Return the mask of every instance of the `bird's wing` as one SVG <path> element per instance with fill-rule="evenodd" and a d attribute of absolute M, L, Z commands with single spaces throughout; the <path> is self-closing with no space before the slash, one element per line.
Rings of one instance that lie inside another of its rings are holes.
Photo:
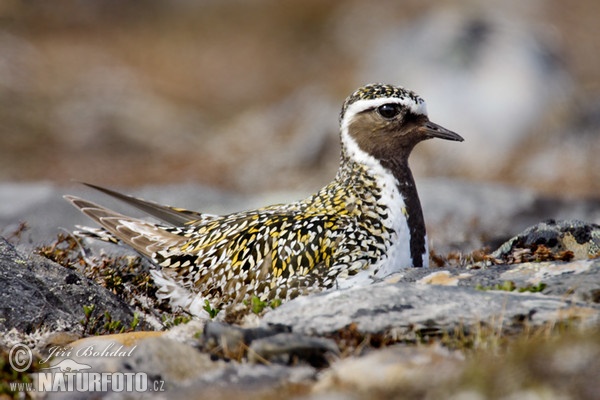
<path fill-rule="evenodd" d="M 177 226 L 182 226 L 188 224 L 201 224 L 217 218 L 216 216 L 175 207 L 161 205 L 156 203 L 120 193 L 116 191 L 88 183 L 82 184 L 102 192 L 110 196 L 120 200 L 148 214 L 172 225 Z"/>
<path fill-rule="evenodd" d="M 257 295 L 263 300 L 294 297 L 317 283 L 324 288 L 333 285 L 334 276 L 327 276 L 327 269 L 332 265 L 335 252 L 343 233 L 344 216 L 317 214 L 310 215 L 284 210 L 263 209 L 252 213 L 240 213 L 222 217 L 218 220 L 182 233 L 189 237 L 183 245 L 163 249 L 154 254 L 154 261 L 163 267 L 163 272 L 180 278 L 184 287 L 194 287 L 206 297 L 239 297 L 248 294 Z M 181 267 L 186 267 L 184 272 Z"/>
<path fill-rule="evenodd" d="M 314 287 L 331 287 L 338 272 L 331 274 L 329 270 L 335 257 L 339 257 L 338 247 L 343 238 L 348 217 L 343 215 L 311 213 L 307 214 L 298 208 L 273 206 L 258 210 L 221 216 L 199 226 L 165 226 L 126 216 L 89 201 L 73 196 L 64 196 L 67 200 L 123 243 L 128 245 L 149 258 L 161 268 L 161 273 L 183 287 L 202 294 L 205 298 L 237 302 L 254 294 L 264 300 L 277 298 L 288 299 L 304 293 Z"/>
<path fill-rule="evenodd" d="M 166 248 L 183 245 L 189 239 L 169 231 L 167 227 L 162 227 L 143 220 L 126 216 L 89 201 L 73 196 L 63 196 L 83 213 L 99 224 L 107 231 L 120 241 L 130 246 L 142 254 L 151 258 L 156 251 Z"/>

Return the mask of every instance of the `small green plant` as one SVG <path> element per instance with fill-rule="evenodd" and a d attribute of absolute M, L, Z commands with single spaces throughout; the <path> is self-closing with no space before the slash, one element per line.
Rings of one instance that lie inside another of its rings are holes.
<path fill-rule="evenodd" d="M 105 324 L 104 322 L 103 328 L 105 332 L 110 334 L 113 333 L 122 333 L 125 329 L 121 321 L 117 320 L 114 320 L 108 311 L 105 311 L 104 315 Z"/>
<path fill-rule="evenodd" d="M 92 314 L 95 308 L 95 304 L 94 306 L 93 304 L 88 306 L 84 305 L 83 307 L 84 315 L 84 319 L 79 322 L 82 324 L 83 334 L 84 334 L 89 331 L 88 330 L 90 327 L 91 322 L 92 324 Z"/>
<path fill-rule="evenodd" d="M 132 322 L 130 324 L 130 329 L 131 331 L 135 330 L 138 326 L 140 322 L 139 313 L 135 312 L 134 313 L 134 314 Z"/>
<path fill-rule="evenodd" d="M 282 304 L 282 300 L 278 298 L 272 300 L 266 301 L 261 300 L 258 296 L 253 296 L 249 301 L 244 299 L 244 305 L 248 306 L 254 314 L 260 315 L 264 310 L 267 307 L 274 309 L 278 307 Z"/>
<path fill-rule="evenodd" d="M 217 308 L 213 308 L 210 303 L 206 298 L 205 300 L 205 304 L 203 308 L 209 315 L 211 319 L 213 319 L 217 316 L 220 311 L 221 310 Z"/>
<path fill-rule="evenodd" d="M 191 319 L 192 318 L 188 315 L 179 315 L 163 314 L 161 318 L 162 320 L 163 325 L 165 329 L 169 329 L 175 326 L 182 324 L 188 323 Z"/>
<path fill-rule="evenodd" d="M 130 332 L 136 330 L 140 323 L 140 318 L 138 313 L 134 313 L 133 319 L 128 326 L 124 325 L 122 321 L 113 319 L 112 315 L 107 310 L 101 316 L 94 316 L 94 312 L 96 309 L 95 305 L 91 305 L 83 305 L 84 318 L 80 322 L 82 326 L 83 336 L 99 335 L 119 333 Z"/>
<path fill-rule="evenodd" d="M 252 312 L 256 314 L 260 314 L 268 304 L 266 301 L 262 301 L 259 297 L 255 296 L 254 295 L 251 299 L 251 306 Z"/>
<path fill-rule="evenodd" d="M 269 304 L 269 306 L 273 309 L 277 308 L 278 307 L 282 304 L 282 300 L 278 298 L 274 298 L 276 299 L 271 300 Z"/>
<path fill-rule="evenodd" d="M 542 292 L 547 286 L 545 283 L 541 282 L 536 285 L 529 285 L 525 287 L 519 288 L 518 289 L 519 292 L 528 292 L 535 293 Z"/>

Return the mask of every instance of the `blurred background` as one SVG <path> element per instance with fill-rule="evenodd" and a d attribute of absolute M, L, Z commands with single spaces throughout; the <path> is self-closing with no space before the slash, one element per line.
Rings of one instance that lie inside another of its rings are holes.
<path fill-rule="evenodd" d="M 232 0 L 123 2 L 119 1 L 38 1 L 0 0 L 0 182 L 50 181 L 59 185 L 71 185 L 73 180 L 128 187 L 170 183 L 197 183 L 249 194 L 272 190 L 314 191 L 334 176 L 339 161 L 338 116 L 343 99 L 358 87 L 369 82 L 387 82 L 409 87 L 426 99 L 431 120 L 460 133 L 466 140 L 462 143 L 431 141 L 420 145 L 411 158 L 414 174 L 419 177 L 438 176 L 507 183 L 554 195 L 574 197 L 599 197 L 600 189 L 600 2 L 592 0 L 564 1 L 404 1 Z"/>

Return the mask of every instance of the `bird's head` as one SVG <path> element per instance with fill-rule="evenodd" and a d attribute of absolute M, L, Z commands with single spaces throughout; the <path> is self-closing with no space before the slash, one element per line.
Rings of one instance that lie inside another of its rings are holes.
<path fill-rule="evenodd" d="M 414 92 L 400 87 L 382 84 L 370 84 L 360 88 L 347 98 L 342 108 L 340 119 L 342 147 L 351 156 L 359 156 L 360 151 L 379 160 L 406 160 L 416 144 L 426 139 L 437 138 L 456 141 L 464 141 L 460 135 L 429 121 L 424 100 Z"/>

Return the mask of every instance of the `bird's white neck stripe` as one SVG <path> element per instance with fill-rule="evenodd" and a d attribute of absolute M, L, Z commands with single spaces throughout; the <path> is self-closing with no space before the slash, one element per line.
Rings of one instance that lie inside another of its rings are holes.
<path fill-rule="evenodd" d="M 384 175 L 391 175 L 391 172 L 385 170 L 381 164 L 377 159 L 360 148 L 357 142 L 349 134 L 347 126 L 342 126 L 341 133 L 342 150 L 353 161 L 364 165 L 374 172 L 373 176 Z"/>

